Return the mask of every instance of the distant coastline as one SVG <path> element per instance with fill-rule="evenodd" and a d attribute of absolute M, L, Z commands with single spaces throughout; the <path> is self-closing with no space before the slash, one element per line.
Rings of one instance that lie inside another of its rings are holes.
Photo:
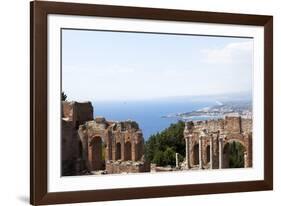
<path fill-rule="evenodd" d="M 132 101 L 105 101 L 101 102 L 97 101 L 93 101 L 95 114 L 98 116 L 104 116 L 108 120 L 122 121 L 123 120 L 133 120 L 137 122 L 142 130 L 145 139 L 148 139 L 152 135 L 162 131 L 171 125 L 170 124 L 178 122 L 179 120 L 184 121 L 192 121 L 214 119 L 222 118 L 226 115 L 234 116 L 235 114 L 244 117 L 251 117 L 252 106 L 250 99 L 240 98 L 231 98 L 219 99 L 211 98 L 198 98 L 194 100 L 194 98 L 167 98 L 166 102 L 160 99 L 154 100 Z"/>
<path fill-rule="evenodd" d="M 137 122 L 143 133 L 144 138 L 147 139 L 152 135 L 162 131 L 168 127 L 173 123 L 175 123 L 182 118 L 177 117 L 169 118 L 163 118 L 161 117 L 167 114 L 173 114 L 181 112 L 189 112 L 215 104 L 215 102 L 211 101 L 195 101 L 197 102 L 173 101 L 172 100 L 168 102 L 166 101 L 126 101 L 126 103 L 121 101 L 99 102 L 92 102 L 96 116 L 101 116 L 106 117 L 107 120 L 121 121 L 128 120 L 133 120 Z"/>
<path fill-rule="evenodd" d="M 216 119 L 223 118 L 226 116 L 240 116 L 243 118 L 252 118 L 252 105 L 250 101 L 234 101 L 224 102 L 216 101 L 216 105 L 211 106 L 196 110 L 187 112 L 170 114 L 162 116 L 162 118 L 177 118 L 180 120 L 186 121 L 199 120 Z"/>

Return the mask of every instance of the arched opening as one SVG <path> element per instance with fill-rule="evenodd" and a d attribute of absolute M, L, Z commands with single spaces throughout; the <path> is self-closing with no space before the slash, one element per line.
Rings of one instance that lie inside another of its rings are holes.
<path fill-rule="evenodd" d="M 208 164 L 210 161 L 210 146 L 209 144 L 206 148 L 206 158 Z"/>
<path fill-rule="evenodd" d="M 132 153 L 131 150 L 132 152 L 131 147 L 131 143 L 130 142 L 126 142 L 125 144 L 124 159 L 125 160 L 131 160 L 132 159 L 132 155 L 130 154 Z"/>
<path fill-rule="evenodd" d="M 121 159 L 121 144 L 119 141 L 116 145 L 116 157 L 115 155 L 116 158 L 114 159 L 118 160 Z"/>
<path fill-rule="evenodd" d="M 90 147 L 91 147 L 90 154 L 89 153 L 90 157 L 91 166 L 93 171 L 98 170 L 104 170 L 104 162 L 102 153 L 103 149 L 102 150 L 103 145 L 101 137 L 97 136 L 92 139 Z"/>
<path fill-rule="evenodd" d="M 229 142 L 224 146 L 223 153 L 223 162 L 222 167 L 225 168 L 243 168 L 245 163 L 244 162 L 244 156 L 245 148 L 240 142 L 236 141 L 231 141 L 233 142 Z"/>
<path fill-rule="evenodd" d="M 193 148 L 193 165 L 199 165 L 199 144 L 195 144 Z"/>
<path fill-rule="evenodd" d="M 107 146 L 103 141 L 102 146 L 102 160 L 105 161 L 106 157 L 106 148 Z"/>

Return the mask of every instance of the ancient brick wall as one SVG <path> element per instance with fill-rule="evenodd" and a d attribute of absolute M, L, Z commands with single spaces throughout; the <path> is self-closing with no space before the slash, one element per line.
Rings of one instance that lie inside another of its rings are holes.
<path fill-rule="evenodd" d="M 215 168 L 219 168 L 219 133 L 215 133 L 211 135 L 211 137 L 213 140 L 213 152 L 212 167 Z"/>
<path fill-rule="evenodd" d="M 94 120 L 88 121 L 80 125 L 78 129 L 78 133 L 84 147 L 83 146 L 84 159 L 88 162 L 89 170 L 103 170 L 107 168 L 110 168 L 107 162 L 108 161 L 112 162 L 116 161 L 121 162 L 131 161 L 135 162 L 138 161 L 142 161 L 141 165 L 145 163 L 142 159 L 144 152 L 144 141 L 141 130 L 136 122 L 132 121 L 125 121 L 121 122 L 109 121 L 102 117 L 96 117 Z M 102 143 L 99 143 L 99 149 L 94 147 L 98 144 L 92 140 L 96 138 L 100 138 Z M 133 171 L 135 167 L 130 167 L 126 169 Z M 123 165 L 120 170 L 124 170 L 127 168 Z M 114 171 L 117 169 L 113 169 L 110 171 Z M 100 154 L 102 150 L 102 157 Z"/>
<path fill-rule="evenodd" d="M 198 121 L 194 123 L 194 130 L 200 130 L 204 129 L 208 131 L 209 132 L 214 132 L 224 130 L 224 120 L 220 119 L 218 120 L 214 120 L 202 121 Z"/>
<path fill-rule="evenodd" d="M 62 124 L 61 125 L 62 129 L 61 138 L 61 160 L 62 175 L 74 175 L 78 173 L 85 168 L 83 165 L 84 163 L 81 156 L 82 154 L 82 147 L 77 131 L 73 126 L 72 122 L 70 121 L 66 121 L 62 120 Z"/>
<path fill-rule="evenodd" d="M 72 121 L 73 119 L 73 102 L 71 102 L 63 101 L 62 104 L 62 118 L 63 118 L 67 121 Z"/>
<path fill-rule="evenodd" d="M 71 122 L 67 121 L 62 121 L 62 142 L 61 140 L 62 146 L 62 157 L 61 155 L 62 160 L 70 160 L 74 158 L 77 158 L 79 153 L 79 138 L 77 132 L 73 127 Z"/>
<path fill-rule="evenodd" d="M 191 122 L 186 123 L 184 134 L 186 140 L 189 144 L 188 150 L 188 154 L 186 156 L 188 167 L 195 168 L 199 168 L 201 165 L 201 169 L 214 168 L 219 168 L 220 165 L 219 160 L 220 155 L 222 155 L 222 167 L 227 167 L 228 161 L 227 155 L 224 151 L 228 144 L 229 143 L 235 141 L 241 143 L 245 149 L 244 160 L 245 167 L 252 167 L 252 119 L 244 119 L 240 117 L 226 117 L 223 119 L 203 121 Z M 221 147 L 221 151 L 219 151 L 219 147 L 220 141 L 222 142 Z"/>
<path fill-rule="evenodd" d="M 76 174 L 80 174 L 81 170 L 85 168 L 90 171 L 105 170 L 109 169 L 109 173 L 132 172 L 140 172 L 149 170 L 147 165 L 148 163 L 142 159 L 144 152 L 144 139 L 137 123 L 133 121 L 124 121 L 122 122 L 108 121 L 103 117 L 96 117 L 94 120 L 93 108 L 90 102 L 80 103 L 63 101 L 62 106 L 62 164 L 65 165 L 66 173 L 70 170 Z M 80 166 L 77 162 L 81 163 Z"/>
<path fill-rule="evenodd" d="M 106 169 L 107 173 L 111 174 L 118 173 L 132 173 L 149 172 L 150 170 L 150 164 L 147 162 L 141 162 L 123 161 L 125 162 L 119 161 L 107 161 L 106 164 Z"/>
<path fill-rule="evenodd" d="M 252 133 L 252 119 L 246 119 L 242 118 L 241 120 L 241 124 L 243 126 L 241 126 L 243 134 L 244 133 Z"/>
<path fill-rule="evenodd" d="M 237 134 L 241 133 L 241 117 L 225 117 L 224 130 L 224 132 L 233 134 Z"/>
<path fill-rule="evenodd" d="M 83 102 L 81 103 L 77 102 L 73 102 L 63 101 L 62 104 L 62 116 L 65 120 L 70 121 L 73 123 L 76 128 L 80 125 L 85 123 L 87 121 L 93 120 L 93 108 L 91 104 L 91 102 Z"/>

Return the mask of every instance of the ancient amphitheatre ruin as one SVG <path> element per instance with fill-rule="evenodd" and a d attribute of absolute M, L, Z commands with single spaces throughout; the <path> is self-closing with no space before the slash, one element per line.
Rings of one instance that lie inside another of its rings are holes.
<path fill-rule="evenodd" d="M 145 143 L 142 132 L 137 122 L 129 120 L 120 122 L 116 121 L 107 120 L 103 117 L 94 117 L 94 109 L 91 102 L 82 102 L 84 103 L 62 101 L 62 130 L 61 139 L 62 175 L 106 174 L 123 173 L 134 173 L 155 171 L 154 167 L 144 157 L 144 145 Z M 184 161 L 177 164 L 176 170 L 205 169 L 214 169 L 229 168 L 229 163 L 228 157 L 229 153 L 229 144 L 232 142 L 238 142 L 244 147 L 244 167 L 252 167 L 252 119 L 245 119 L 238 116 L 230 116 L 223 119 L 202 121 L 186 122 L 184 131 L 184 135 L 186 152 Z"/>

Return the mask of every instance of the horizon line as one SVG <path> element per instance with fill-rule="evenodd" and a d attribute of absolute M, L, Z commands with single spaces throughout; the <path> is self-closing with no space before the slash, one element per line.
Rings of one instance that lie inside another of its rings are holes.
<path fill-rule="evenodd" d="M 252 91 L 245 91 L 241 92 L 235 92 L 225 93 L 211 94 L 193 95 L 186 95 L 168 96 L 154 97 L 136 98 L 127 98 L 109 99 L 96 99 L 92 98 L 86 99 L 79 99 L 79 100 L 75 98 L 75 99 L 69 101 L 79 101 L 84 102 L 88 101 L 103 102 L 116 101 L 120 102 L 135 101 L 149 101 L 174 98 L 205 98 L 209 97 L 208 98 L 212 97 L 213 98 L 217 98 L 221 97 L 226 96 L 226 98 L 231 96 L 232 95 L 235 97 L 239 97 L 239 95 L 244 97 L 244 95 L 249 94 L 251 94 L 249 97 L 252 97 L 253 93 L 252 95 Z"/>

